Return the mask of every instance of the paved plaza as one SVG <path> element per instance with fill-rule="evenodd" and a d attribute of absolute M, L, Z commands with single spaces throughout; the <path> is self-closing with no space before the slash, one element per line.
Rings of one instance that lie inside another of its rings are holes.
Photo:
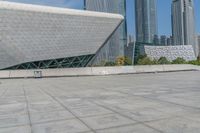
<path fill-rule="evenodd" d="M 108 76 L 86 77 L 70 77 L 58 78 L 36 79 L 14 79 L 0 80 L 0 133 L 200 133 L 200 72 L 193 72 L 162 73 L 148 74 L 118 75 Z"/>

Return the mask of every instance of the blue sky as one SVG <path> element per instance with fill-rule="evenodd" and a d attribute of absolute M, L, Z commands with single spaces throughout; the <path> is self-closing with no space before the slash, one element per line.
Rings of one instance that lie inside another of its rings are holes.
<path fill-rule="evenodd" d="M 173 0 L 157 0 L 158 16 L 158 33 L 161 35 L 171 35 L 171 1 Z M 46 5 L 60 7 L 65 7 L 69 8 L 82 9 L 83 5 L 83 0 L 6 0 L 9 1 L 18 2 L 35 4 Z M 128 28 L 128 32 L 133 35 L 134 35 L 135 31 L 134 16 L 134 0 L 127 0 L 127 14 Z M 197 33 L 200 33 L 200 0 L 194 0 L 195 4 L 195 11 L 196 23 L 196 27 Z"/>

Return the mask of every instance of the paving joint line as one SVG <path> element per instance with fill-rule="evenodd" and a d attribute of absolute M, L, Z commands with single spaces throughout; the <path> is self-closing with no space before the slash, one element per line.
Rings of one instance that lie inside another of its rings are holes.
<path fill-rule="evenodd" d="M 26 103 L 26 106 L 28 117 L 31 130 L 31 133 L 33 133 L 33 131 L 31 119 L 30 113 L 28 100 L 26 92 L 24 88 L 24 85 L 22 85 L 23 90 Z"/>

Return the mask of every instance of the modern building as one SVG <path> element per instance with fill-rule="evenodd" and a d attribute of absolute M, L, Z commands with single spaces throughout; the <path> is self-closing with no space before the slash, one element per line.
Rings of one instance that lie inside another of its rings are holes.
<path fill-rule="evenodd" d="M 196 55 L 197 55 L 197 46 L 196 41 L 195 24 L 194 6 L 193 0 L 173 0 L 172 3 L 172 28 L 174 43 L 174 45 L 193 45 L 194 50 Z"/>
<path fill-rule="evenodd" d="M 127 46 L 126 44 L 125 49 L 125 57 L 126 57 L 131 60 L 131 63 L 134 64 L 134 54 L 135 44 L 134 37 L 130 35 L 129 36 L 127 40 L 128 40 Z"/>
<path fill-rule="evenodd" d="M 157 13 L 156 0 L 135 0 L 135 10 L 136 32 L 136 41 L 138 42 L 149 43 L 153 43 L 154 37 L 156 34 L 157 36 Z"/>
<path fill-rule="evenodd" d="M 90 64 L 98 50 L 105 45 L 108 39 L 112 34 L 119 26 L 123 21 L 123 16 L 115 14 L 100 13 L 88 11 L 83 11 L 61 8 L 23 4 L 8 2 L 0 1 L 0 65 L 0 69 L 35 69 L 54 68 L 77 67 L 84 67 Z"/>
<path fill-rule="evenodd" d="M 125 19 L 123 23 L 121 25 L 113 35 L 108 41 L 106 45 L 103 47 L 102 48 L 97 55 L 95 61 L 94 60 L 93 64 L 98 64 L 103 61 L 115 61 L 118 56 L 124 56 L 124 49 L 127 44 L 127 34 L 126 15 L 126 0 L 84 0 L 85 10 L 95 11 L 100 12 L 114 13 L 123 15 Z"/>
<path fill-rule="evenodd" d="M 161 58 L 161 57 L 165 57 L 170 61 L 172 61 L 178 58 L 178 57 L 181 58 L 185 59 L 187 61 L 196 60 L 195 53 L 194 54 L 193 46 L 191 45 L 184 45 L 168 46 L 151 46 L 145 45 L 144 48 L 145 54 L 152 59 L 156 59 L 157 60 Z"/>
<path fill-rule="evenodd" d="M 198 40 L 197 38 L 198 42 L 199 52 L 198 56 L 200 57 L 200 35 L 198 35 Z"/>
<path fill-rule="evenodd" d="M 154 37 L 152 45 L 159 45 L 160 43 L 160 39 L 158 35 L 154 35 Z"/>
<path fill-rule="evenodd" d="M 167 46 L 167 36 L 166 35 L 162 35 L 161 37 L 160 35 L 160 45 L 165 46 Z"/>
<path fill-rule="evenodd" d="M 171 46 L 174 45 L 173 42 L 173 37 L 171 36 L 167 38 L 167 46 Z"/>

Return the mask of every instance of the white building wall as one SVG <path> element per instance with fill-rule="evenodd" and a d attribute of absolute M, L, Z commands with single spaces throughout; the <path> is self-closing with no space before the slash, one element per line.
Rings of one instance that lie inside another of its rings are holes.
<path fill-rule="evenodd" d="M 185 59 L 187 61 L 196 60 L 195 54 L 193 48 L 193 46 L 191 45 L 180 45 L 178 46 L 144 46 L 145 52 L 147 55 L 149 57 L 153 59 L 160 59 L 161 57 L 165 57 L 170 61 L 177 59 L 179 57 Z"/>

